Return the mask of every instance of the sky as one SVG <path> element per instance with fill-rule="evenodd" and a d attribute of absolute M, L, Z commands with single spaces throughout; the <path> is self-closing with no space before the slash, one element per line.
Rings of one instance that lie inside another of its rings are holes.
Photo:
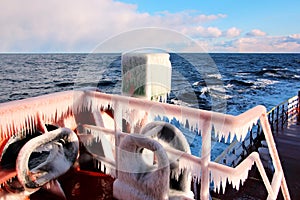
<path fill-rule="evenodd" d="M 92 52 L 97 46 L 110 38 L 128 31 L 149 27 L 153 27 L 171 30 L 183 35 L 196 42 L 208 52 L 293 52 L 300 53 L 300 0 L 294 0 L 117 0 L 53 0 L 49 1 L 33 0 L 22 1 L 18 0 L 0 0 L 0 53 L 49 53 L 64 52 L 68 53 L 79 52 Z"/>

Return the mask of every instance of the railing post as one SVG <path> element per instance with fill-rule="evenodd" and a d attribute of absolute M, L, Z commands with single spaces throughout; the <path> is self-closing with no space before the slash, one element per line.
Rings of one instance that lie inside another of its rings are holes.
<path fill-rule="evenodd" d="M 281 113 L 282 117 L 280 118 L 282 118 L 281 122 L 282 120 L 281 124 L 281 128 L 282 130 L 287 119 L 285 116 L 286 116 L 285 107 L 283 103 L 282 105 L 282 115 Z"/>
<path fill-rule="evenodd" d="M 274 108 L 271 113 L 272 117 L 271 115 L 272 118 L 271 123 L 271 129 L 273 133 L 274 129 Z"/>
<path fill-rule="evenodd" d="M 202 139 L 202 153 L 201 176 L 200 200 L 201 199 L 205 200 L 210 198 L 209 188 L 210 184 L 210 172 L 208 167 L 209 161 L 210 163 L 211 151 L 211 122 L 207 122 L 201 131 Z"/>
<path fill-rule="evenodd" d="M 268 113 L 268 117 L 269 123 L 271 127 L 272 130 L 272 122 L 273 124 L 272 119 L 273 121 L 272 116 L 272 111 Z"/>
<path fill-rule="evenodd" d="M 257 137 L 260 136 L 261 136 L 261 128 L 260 124 L 258 124 L 257 131 Z"/>
<path fill-rule="evenodd" d="M 300 91 L 298 91 L 298 100 L 297 113 L 297 122 L 300 123 Z"/>
<path fill-rule="evenodd" d="M 289 200 L 291 199 L 283 171 L 280 161 L 276 146 L 271 129 L 269 124 L 268 123 L 268 119 L 266 115 L 267 114 L 262 114 L 260 118 L 261 125 L 264 133 L 267 144 L 269 149 L 270 155 L 271 156 L 275 171 L 275 174 L 278 173 L 282 174 L 281 185 L 282 193 L 285 200 Z M 272 185 L 272 186 L 277 183 L 275 183 L 274 184 L 272 180 Z M 271 199 L 269 198 L 270 194 L 269 193 L 268 199 Z"/>
<path fill-rule="evenodd" d="M 253 127 L 250 131 L 250 146 L 253 146 L 254 142 L 253 139 L 254 141 L 253 136 Z"/>
<path fill-rule="evenodd" d="M 279 118 L 280 106 L 277 107 L 276 116 L 276 130 L 278 133 L 279 125 Z"/>

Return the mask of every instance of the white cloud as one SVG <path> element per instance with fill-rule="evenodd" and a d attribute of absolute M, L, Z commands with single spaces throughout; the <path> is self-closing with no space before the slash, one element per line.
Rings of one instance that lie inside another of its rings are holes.
<path fill-rule="evenodd" d="M 223 14 L 209 15 L 199 14 L 198 15 L 196 11 L 185 10 L 185 11 L 175 13 L 171 13 L 168 11 L 159 12 L 155 14 L 156 15 L 150 17 L 151 20 L 159 18 L 160 19 L 159 24 L 162 25 L 162 24 L 167 25 L 180 26 L 189 25 L 187 26 L 193 25 L 197 25 L 206 23 L 223 18 L 227 18 L 227 15 Z M 158 22 L 157 20 L 156 23 Z"/>
<path fill-rule="evenodd" d="M 235 27 L 233 27 L 231 28 L 226 31 L 225 31 L 224 35 L 227 37 L 232 38 L 240 36 L 241 32 L 241 30 Z"/>
<path fill-rule="evenodd" d="M 219 28 L 215 27 L 207 27 L 199 26 L 195 27 L 191 26 L 193 27 L 186 27 L 182 28 L 181 32 L 184 34 L 188 35 L 194 38 L 217 38 L 222 36 L 222 32 Z"/>
<path fill-rule="evenodd" d="M 241 30 L 235 27 L 230 28 L 227 30 L 223 31 L 217 27 L 207 27 L 199 26 L 195 27 L 193 26 L 189 26 L 191 27 L 186 27 L 181 30 L 181 32 L 192 37 L 197 38 L 218 38 L 222 37 L 231 38 L 237 37 L 241 35 Z"/>
<path fill-rule="evenodd" d="M 237 27 L 232 27 L 227 30 L 222 30 L 216 26 L 209 26 L 209 23 L 213 21 L 226 18 L 226 14 L 217 14 L 207 15 L 199 13 L 195 11 L 184 11 L 176 13 L 171 13 L 167 11 L 152 14 L 139 12 L 136 5 L 123 3 L 112 0 L 90 0 L 86 1 L 76 0 L 63 0 L 65 1 L 56 0 L 46 1 L 34 0 L 21 1 L 15 0 L 0 1 L 1 10 L 0 15 L 0 52 L 38 52 L 42 51 L 55 52 L 91 51 L 101 42 L 110 37 L 119 33 L 137 28 L 150 27 L 156 27 L 169 28 L 180 32 L 199 41 L 201 45 L 212 51 L 278 51 L 300 52 L 300 34 L 293 34 L 288 36 L 274 37 L 269 36 L 261 30 L 255 29 L 247 33 L 245 37 L 241 38 L 241 30 Z"/>
<path fill-rule="evenodd" d="M 219 28 L 215 27 L 209 27 L 206 29 L 204 29 L 199 32 L 201 32 L 201 36 L 204 37 L 214 37 L 216 38 L 221 36 L 222 34 L 222 32 Z"/>
<path fill-rule="evenodd" d="M 299 39 L 295 39 L 295 38 L 291 39 L 291 36 L 264 36 L 260 37 L 245 37 L 227 41 L 223 41 L 219 42 L 217 41 L 212 49 L 212 51 L 242 52 L 300 52 L 300 37 Z M 295 34 L 296 38 L 297 38 L 299 34 Z"/>
<path fill-rule="evenodd" d="M 49 48 L 53 50 L 70 50 L 82 47 L 84 49 L 91 46 L 95 41 L 100 41 L 108 37 L 112 34 L 123 30 L 136 18 L 142 19 L 148 15 L 136 13 L 136 6 L 107 0 L 74 1 L 70 0 L 60 1 L 59 0 L 45 1 L 34 0 L 22 1 L 13 0 L 11 1 L 1 1 L 0 26 L 4 27 L 0 34 L 0 40 L 3 40 L 7 50 L 14 49 L 25 51 L 37 50 L 45 48 Z M 0 51 L 5 51 L 6 49 L 0 49 Z"/>
<path fill-rule="evenodd" d="M 194 18 L 196 22 L 207 22 L 216 20 L 221 18 L 225 18 L 228 16 L 224 14 L 210 15 L 206 15 L 202 14 L 200 15 L 194 17 L 196 18 Z"/>
<path fill-rule="evenodd" d="M 295 43 L 300 44 L 300 34 L 294 34 L 290 35 L 285 38 L 285 42 L 291 43 Z"/>
<path fill-rule="evenodd" d="M 252 30 L 245 35 L 252 37 L 261 36 L 266 36 L 266 33 L 258 29 L 254 29 Z"/>
<path fill-rule="evenodd" d="M 300 39 L 300 34 L 293 34 L 288 37 L 290 37 L 294 39 Z"/>
<path fill-rule="evenodd" d="M 111 0 L 90 0 L 86 1 L 74 0 L 66 0 L 62 1 L 56 0 L 47 1 L 33 0 L 22 1 L 14 0 L 8 1 L 0 1 L 1 10 L 0 15 L 0 26 L 3 27 L 0 33 L 0 52 L 11 51 L 71 51 L 85 51 L 90 50 L 103 40 L 113 35 L 136 28 L 154 26 L 174 29 L 180 31 L 184 26 L 204 23 L 226 17 L 227 16 L 222 14 L 210 15 L 197 14 L 193 11 L 185 11 L 177 13 L 162 12 L 154 15 L 137 12 L 137 5 L 123 3 Z"/>

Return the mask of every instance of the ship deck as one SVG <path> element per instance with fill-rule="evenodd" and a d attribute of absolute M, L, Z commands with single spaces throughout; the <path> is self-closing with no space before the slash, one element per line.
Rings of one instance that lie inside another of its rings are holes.
<path fill-rule="evenodd" d="M 300 180 L 298 176 L 300 173 L 300 153 L 299 155 L 300 149 L 300 123 L 295 120 L 290 122 L 289 122 L 287 127 L 280 130 L 274 135 L 275 140 L 285 175 L 290 194 L 292 199 L 300 199 Z"/>

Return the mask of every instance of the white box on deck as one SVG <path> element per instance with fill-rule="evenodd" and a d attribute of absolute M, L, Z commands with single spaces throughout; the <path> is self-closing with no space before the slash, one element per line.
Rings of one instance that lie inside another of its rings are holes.
<path fill-rule="evenodd" d="M 171 90 L 171 76 L 172 72 L 171 63 L 169 59 L 170 55 L 167 53 L 148 53 L 132 52 L 130 53 L 126 53 L 122 55 L 122 94 L 128 96 L 132 96 L 141 98 L 145 98 L 149 100 L 166 100 L 167 95 Z"/>

